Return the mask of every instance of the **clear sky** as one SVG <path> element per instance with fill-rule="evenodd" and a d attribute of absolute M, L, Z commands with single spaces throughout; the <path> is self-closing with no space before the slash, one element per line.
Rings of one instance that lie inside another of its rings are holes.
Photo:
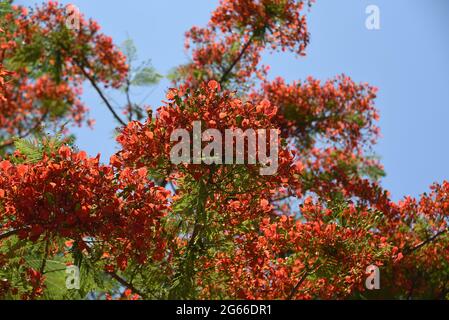
<path fill-rule="evenodd" d="M 367 82 L 380 88 L 376 104 L 381 113 L 380 127 L 383 135 L 375 150 L 381 157 L 387 173 L 383 183 L 396 201 L 406 195 L 416 196 L 426 191 L 432 182 L 449 179 L 449 141 L 449 0 L 317 0 L 308 17 L 311 40 L 306 57 L 298 59 L 289 54 L 267 55 L 264 63 L 271 65 L 270 76 L 283 76 L 288 80 L 303 79 L 310 75 L 323 80 L 344 73 L 359 81 Z M 171 68 L 187 61 L 183 46 L 183 35 L 192 25 L 205 25 L 218 0 L 129 0 L 125 1 L 109 0 L 74 0 L 61 2 L 74 4 L 87 16 L 97 20 L 105 33 L 113 37 L 116 43 L 120 45 L 129 35 L 135 42 L 141 59 L 151 59 L 158 72 L 166 75 Z M 111 116 L 91 89 L 86 85 L 84 100 L 91 109 L 91 114 L 97 121 L 94 131 L 84 128 L 75 130 L 78 146 L 92 155 L 101 154 L 104 162 L 117 149 L 113 139 L 113 129 L 115 125 Z M 164 80 L 157 87 L 135 91 L 136 101 L 142 100 L 154 107 L 158 107 L 170 82 Z M 365 26 L 365 8 L 372 3 L 380 8 L 381 30 L 368 30 Z M 30 4 L 42 1 L 20 0 L 15 3 Z M 113 96 L 118 104 L 121 100 L 117 95 Z"/>

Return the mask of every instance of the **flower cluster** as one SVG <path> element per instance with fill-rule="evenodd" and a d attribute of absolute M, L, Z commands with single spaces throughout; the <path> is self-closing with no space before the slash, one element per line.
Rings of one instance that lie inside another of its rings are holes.
<path fill-rule="evenodd" d="M 73 152 L 68 146 L 62 146 L 55 155 L 45 156 L 39 162 L 14 164 L 7 160 L 0 162 L 0 217 L 2 234 L 15 234 L 21 239 L 36 243 L 43 241 L 57 241 L 57 239 L 71 239 L 71 243 L 76 243 L 77 250 L 89 253 L 93 250 L 99 250 L 108 254 L 104 256 L 104 263 L 109 273 L 116 268 L 125 269 L 128 259 L 136 259 L 142 263 L 149 259 L 163 259 L 163 234 L 161 221 L 168 212 L 168 200 L 170 193 L 163 188 L 155 186 L 147 177 L 145 169 L 137 170 L 126 168 L 118 172 L 110 166 L 99 164 L 99 157 L 90 158 L 83 152 Z M 56 247 L 48 254 L 59 255 L 61 249 Z M 100 248 L 92 247 L 92 242 L 101 244 Z M 27 158 L 18 154 L 17 157 Z"/>
<path fill-rule="evenodd" d="M 287 85 L 282 78 L 278 78 L 272 82 L 265 82 L 262 86 L 261 92 L 253 95 L 255 99 L 267 99 L 279 108 L 278 118 L 279 124 L 287 136 L 292 137 L 300 150 L 309 149 L 318 140 L 322 143 L 330 143 L 342 145 L 349 151 L 360 149 L 370 143 L 374 143 L 379 133 L 379 129 L 373 123 L 380 118 L 374 105 L 377 89 L 366 84 L 356 84 L 348 76 L 342 75 L 324 83 L 311 77 L 304 82 L 295 82 Z"/>
<path fill-rule="evenodd" d="M 81 293 L 90 292 L 107 299 L 169 298 L 174 299 L 285 299 L 448 298 L 449 228 L 449 183 L 436 184 L 419 199 L 408 197 L 396 204 L 378 182 L 384 173 L 379 161 L 368 153 L 379 133 L 376 123 L 379 117 L 374 105 L 377 89 L 365 83 L 357 84 L 345 75 L 323 82 L 312 78 L 287 84 L 281 77 L 269 82 L 266 78 L 267 67 L 260 65 L 262 51 L 266 48 L 304 54 L 309 39 L 304 12 L 305 1 L 283 0 L 221 0 L 206 28 L 193 27 L 187 34 L 186 48 L 192 52 L 192 62 L 177 69 L 174 88 L 169 89 L 162 106 L 144 122 L 132 121 L 122 128 L 117 138 L 120 148 L 111 158 L 109 164 L 101 164 L 99 156 L 93 158 L 56 139 L 38 151 L 20 139 L 14 154 L 0 161 L 0 298 L 49 298 L 55 270 L 49 267 L 51 263 L 81 267 L 83 274 Z M 43 121 L 58 122 L 69 119 L 81 124 L 87 110 L 79 98 L 83 80 L 118 87 L 128 72 L 125 59 L 95 22 L 81 17 L 78 31 L 66 27 L 65 8 L 52 1 L 30 11 L 18 6 L 1 17 L 6 23 L 0 38 L 0 139 L 31 132 Z M 271 175 L 261 175 L 259 169 L 271 163 L 248 161 L 270 144 L 258 139 L 254 149 L 249 148 L 248 130 L 268 132 L 276 144 L 276 172 Z M 367 267 L 375 265 L 381 269 L 382 290 L 367 292 L 365 285 Z M 226 153 L 208 147 L 226 136 L 227 130 L 240 130 L 221 151 L 232 151 L 232 160 L 240 156 L 247 161 L 226 163 Z M 187 161 L 171 161 L 180 129 L 187 133 Z M 218 134 L 203 139 L 206 128 Z M 200 125 L 199 140 L 195 136 L 195 125 Z M 5 76 L 13 85 L 6 86 Z M 3 64 L 14 73 L 5 72 Z"/>
<path fill-rule="evenodd" d="M 203 129 L 217 129 L 224 137 L 226 129 L 239 129 L 243 132 L 247 129 L 257 130 L 262 129 L 279 129 L 271 122 L 278 110 L 267 101 L 263 101 L 257 105 L 245 102 L 238 98 L 232 93 L 228 91 L 220 92 L 220 86 L 214 79 L 207 84 L 203 84 L 197 89 L 170 89 L 167 95 L 168 103 L 164 106 L 159 108 L 155 119 L 149 118 L 145 123 L 131 122 L 122 131 L 117 140 L 120 144 L 122 149 L 112 158 L 111 162 L 119 167 L 123 165 L 140 167 L 144 166 L 155 173 L 167 176 L 188 173 L 198 180 L 209 174 L 213 167 L 208 165 L 184 163 L 176 167 L 170 160 L 170 153 L 176 141 L 172 141 L 171 136 L 174 131 L 181 128 L 192 133 L 194 121 L 200 121 Z M 280 147 L 278 157 L 279 165 L 278 174 L 270 179 L 282 176 L 291 176 L 292 154 L 284 147 Z M 253 165 L 245 166 L 254 175 L 258 166 Z M 225 176 L 227 165 L 218 170 Z M 245 148 L 244 158 L 248 159 L 249 148 Z M 236 141 L 232 140 L 232 148 L 236 149 Z M 280 139 L 277 144 L 282 145 Z"/>
<path fill-rule="evenodd" d="M 17 135 L 21 136 L 26 132 L 32 132 L 45 122 L 64 123 L 70 120 L 79 125 L 85 120 L 88 109 L 80 100 L 83 80 L 88 80 L 96 83 L 118 87 L 122 84 L 128 69 L 125 56 L 113 45 L 112 39 L 101 33 L 97 23 L 79 16 L 79 30 L 67 27 L 66 22 L 69 18 L 65 7 L 52 0 L 30 10 L 19 6 L 13 6 L 10 11 L 2 16 L 3 31 L 0 35 L 1 63 L 8 65 L 9 70 L 14 72 L 11 78 L 11 85 L 5 88 L 2 83 L 2 99 L 0 99 L 0 140 L 6 140 L 6 146 L 10 144 L 8 138 Z"/>
<path fill-rule="evenodd" d="M 303 1 L 253 0 L 221 0 L 218 8 L 212 13 L 212 17 L 207 27 L 203 28 L 194 27 L 186 33 L 186 49 L 192 48 L 192 63 L 182 66 L 178 70 L 178 78 L 192 86 L 198 85 L 202 81 L 213 79 L 219 80 L 223 84 L 235 84 L 234 88 L 238 90 L 248 87 L 248 83 L 254 75 L 263 80 L 269 67 L 260 67 L 261 54 L 265 47 L 273 49 L 281 48 L 282 51 L 289 50 L 303 56 L 309 39 L 305 17 L 302 13 L 304 5 Z"/>

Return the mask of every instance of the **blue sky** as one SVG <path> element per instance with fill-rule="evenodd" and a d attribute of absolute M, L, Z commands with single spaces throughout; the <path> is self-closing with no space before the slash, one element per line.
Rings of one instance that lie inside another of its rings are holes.
<path fill-rule="evenodd" d="M 270 76 L 284 76 L 288 81 L 305 78 L 310 75 L 323 80 L 344 73 L 359 81 L 367 82 L 380 88 L 376 104 L 381 114 L 380 127 L 383 135 L 375 149 L 386 169 L 387 176 L 382 182 L 396 200 L 405 195 L 416 196 L 426 191 L 432 182 L 449 179 L 448 161 L 449 157 L 448 139 L 449 101 L 449 0 L 340 0 L 317 0 L 308 17 L 311 41 L 305 58 L 298 59 L 289 54 L 266 55 L 264 63 L 271 65 Z M 172 68 L 186 61 L 187 57 L 183 49 L 184 32 L 194 25 L 203 25 L 207 23 L 210 13 L 217 4 L 218 0 L 197 0 L 193 1 L 177 0 L 130 0 L 126 1 L 96 0 L 74 0 L 61 2 L 75 4 L 86 16 L 96 19 L 102 27 L 103 32 L 113 37 L 116 43 L 120 45 L 129 35 L 136 44 L 140 59 L 151 59 L 158 72 L 165 74 Z M 104 162 L 117 149 L 112 137 L 115 122 L 92 90 L 86 85 L 84 100 L 91 109 L 91 114 L 97 121 L 94 131 L 84 128 L 75 130 L 78 146 L 92 155 L 101 154 Z M 136 101 L 146 98 L 145 102 L 154 107 L 159 106 L 169 82 L 164 79 L 157 87 L 135 91 Z M 365 26 L 365 8 L 372 3 L 380 8 L 381 30 L 367 30 Z M 41 1 L 20 0 L 15 3 L 30 4 Z M 114 99 L 120 104 L 120 99 L 114 95 Z"/>

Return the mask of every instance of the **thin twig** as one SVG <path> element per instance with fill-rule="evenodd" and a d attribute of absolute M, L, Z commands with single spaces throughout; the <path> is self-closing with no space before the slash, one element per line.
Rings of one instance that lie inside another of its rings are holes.
<path fill-rule="evenodd" d="M 20 232 L 21 231 L 27 229 L 25 228 L 20 228 L 22 229 L 18 229 L 12 230 L 0 235 L 0 240 L 6 239 L 7 238 Z"/>
<path fill-rule="evenodd" d="M 226 80 L 229 74 L 235 66 L 240 60 L 243 56 L 246 51 L 249 47 L 251 43 L 254 38 L 254 33 L 245 44 L 241 51 L 237 57 L 232 63 L 224 72 L 219 82 L 221 84 Z"/>
<path fill-rule="evenodd" d="M 76 62 L 76 64 L 79 68 L 85 77 L 86 77 L 97 92 L 110 111 L 114 117 L 121 125 L 125 126 L 126 124 L 120 117 L 116 112 L 104 94 L 101 89 L 97 84 L 94 78 L 85 70 L 84 66 L 80 63 Z"/>
<path fill-rule="evenodd" d="M 126 88 L 125 92 L 128 106 L 129 107 L 129 111 L 128 120 L 131 121 L 132 121 L 133 115 L 133 106 L 130 95 L 130 86 L 131 84 L 129 78 L 126 81 Z"/>
<path fill-rule="evenodd" d="M 130 289 L 135 293 L 142 297 L 143 299 L 147 299 L 146 295 L 140 290 L 136 288 L 133 284 L 129 282 L 117 274 L 116 272 L 112 271 L 105 271 L 106 274 L 110 276 L 115 280 L 125 287 Z M 90 247 L 87 247 L 86 250 L 88 254 L 91 254 L 92 251 Z"/>
<path fill-rule="evenodd" d="M 45 269 L 49 252 L 49 249 L 50 241 L 48 238 L 46 241 L 45 248 L 44 257 L 43 257 L 40 269 L 40 273 L 43 274 L 44 274 Z"/>
<path fill-rule="evenodd" d="M 142 297 L 142 298 L 147 299 L 145 294 L 143 294 L 140 290 L 136 288 L 130 283 L 123 278 L 118 275 L 117 273 L 113 272 L 107 272 L 108 276 L 109 275 L 115 280 L 125 287 L 130 289 L 135 293 Z"/>
<path fill-rule="evenodd" d="M 13 145 L 16 140 L 25 138 L 38 128 L 45 120 L 48 114 L 48 111 L 46 111 L 35 125 L 29 129 L 24 133 L 23 134 L 19 134 L 16 138 L 9 139 L 1 144 L 0 145 L 0 149 Z"/>
<path fill-rule="evenodd" d="M 309 272 L 310 271 L 306 270 L 301 277 L 295 286 L 292 290 L 287 298 L 287 300 L 292 300 L 296 294 L 302 284 L 305 280 L 309 274 Z"/>
<path fill-rule="evenodd" d="M 417 250 L 418 250 L 424 246 L 434 241 L 440 236 L 447 232 L 448 230 L 448 228 L 444 228 L 446 229 L 441 230 L 431 237 L 423 241 L 414 247 L 410 249 L 406 250 L 404 250 L 404 254 L 408 254 L 412 253 Z"/>

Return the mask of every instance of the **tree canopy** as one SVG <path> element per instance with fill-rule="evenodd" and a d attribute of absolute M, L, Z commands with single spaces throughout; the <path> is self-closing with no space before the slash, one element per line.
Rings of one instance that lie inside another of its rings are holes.
<path fill-rule="evenodd" d="M 186 49 L 191 59 L 168 75 L 173 83 L 156 113 L 132 101 L 132 87 L 155 85 L 161 77 L 148 61 L 136 66 L 136 50 L 130 39 L 121 48 L 101 32 L 97 23 L 80 15 L 78 28 L 69 27 L 66 7 L 52 0 L 29 9 L 3 0 L 0 22 L 0 299 L 322 299 L 409 298 L 446 299 L 449 292 L 449 182 L 434 185 L 418 199 L 408 197 L 395 203 L 379 182 L 385 171 L 371 148 L 379 136 L 375 103 L 377 89 L 366 83 L 356 83 L 344 73 L 326 81 L 309 78 L 288 83 L 281 77 L 268 80 L 269 68 L 261 64 L 263 51 L 288 51 L 304 57 L 311 36 L 307 28 L 307 10 L 313 10 L 313 1 L 281 0 L 221 0 L 206 26 L 192 28 L 186 32 Z M 170 158 L 173 132 L 180 128 L 191 130 L 194 121 L 221 133 L 230 128 L 261 130 L 276 129 L 279 133 L 278 168 L 274 175 L 260 175 L 261 164 L 173 163 Z M 93 125 L 81 96 L 84 82 L 88 82 L 117 122 L 119 149 L 106 164 L 76 148 L 76 138 L 70 135 L 71 126 Z M 380 290 L 366 290 L 367 266 L 379 267 L 382 283 Z M 67 266 L 76 266 L 80 273 L 80 288 L 66 287 Z M 107 99 L 106 90 L 117 90 L 126 96 L 127 103 L 119 110 Z M 43 128 L 51 130 L 55 135 L 48 135 Z"/>

